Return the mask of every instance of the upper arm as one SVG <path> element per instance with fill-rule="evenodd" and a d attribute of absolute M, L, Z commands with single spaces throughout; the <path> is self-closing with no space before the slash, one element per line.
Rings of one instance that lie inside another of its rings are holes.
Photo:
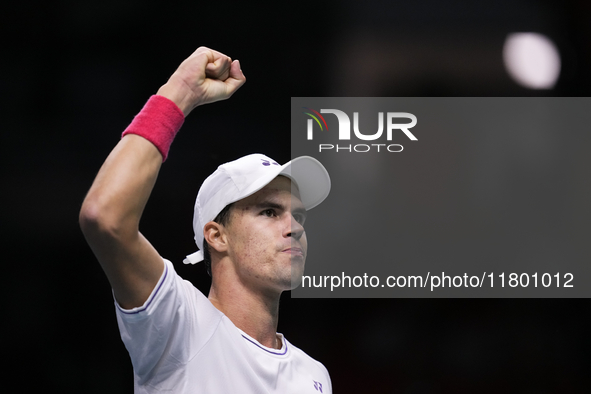
<path fill-rule="evenodd" d="M 164 262 L 156 250 L 142 234 L 137 232 L 135 236 L 123 237 L 100 231 L 96 232 L 87 230 L 83 232 L 108 279 L 113 290 L 115 298 L 122 308 L 129 309 L 143 305 L 156 285 L 164 270 Z"/>
<path fill-rule="evenodd" d="M 80 213 L 79 222 L 85 237 L 107 276 L 119 304 L 124 308 L 140 307 L 147 299 L 163 272 L 164 264 L 158 252 L 139 231 L 139 221 L 154 184 L 163 158 L 156 148 L 149 141 L 134 135 L 128 135 L 122 139 L 105 161 L 83 203 Z"/>

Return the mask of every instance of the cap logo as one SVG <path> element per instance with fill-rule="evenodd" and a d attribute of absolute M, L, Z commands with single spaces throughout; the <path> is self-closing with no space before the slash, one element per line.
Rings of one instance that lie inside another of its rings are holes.
<path fill-rule="evenodd" d="M 261 164 L 265 166 L 270 166 L 271 164 L 275 165 L 279 165 L 279 164 L 273 161 L 274 162 L 269 162 L 269 160 L 261 159 L 263 163 Z"/>

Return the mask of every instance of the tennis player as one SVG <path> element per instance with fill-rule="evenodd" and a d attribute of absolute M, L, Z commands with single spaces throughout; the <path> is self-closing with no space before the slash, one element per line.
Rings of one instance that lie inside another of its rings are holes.
<path fill-rule="evenodd" d="M 246 80 L 238 61 L 212 49 L 201 47 L 182 63 L 171 77 L 146 104 L 127 129 L 102 166 L 83 203 L 80 214 L 80 224 L 84 234 L 112 286 L 121 337 L 131 357 L 136 393 L 310 393 L 332 394 L 330 377 L 324 366 L 293 345 L 277 331 L 279 298 L 282 292 L 293 288 L 301 282 L 307 251 L 307 241 L 304 226 L 307 211 L 324 200 L 330 191 L 330 179 L 324 167 L 312 157 L 299 157 L 283 165 L 262 154 L 252 154 L 222 165 L 204 181 L 197 196 L 194 213 L 195 240 L 199 251 L 188 256 L 184 263 L 194 264 L 204 260 L 212 277 L 212 285 L 207 297 L 177 274 L 172 263 L 162 257 L 139 231 L 140 218 L 171 144 L 187 115 L 198 106 L 229 98 Z"/>

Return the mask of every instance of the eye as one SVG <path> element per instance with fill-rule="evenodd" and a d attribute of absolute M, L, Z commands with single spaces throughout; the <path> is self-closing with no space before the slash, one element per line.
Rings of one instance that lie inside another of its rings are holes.
<path fill-rule="evenodd" d="M 261 214 L 268 217 L 275 217 L 276 215 L 276 213 L 274 209 L 267 209 L 263 211 L 262 210 Z"/>
<path fill-rule="evenodd" d="M 297 223 L 298 222 L 302 227 L 305 221 L 306 217 L 304 214 L 294 214 L 293 216 Z"/>

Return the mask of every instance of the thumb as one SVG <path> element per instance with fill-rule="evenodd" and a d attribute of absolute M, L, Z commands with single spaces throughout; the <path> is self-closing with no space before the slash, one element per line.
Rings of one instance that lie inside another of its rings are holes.
<path fill-rule="evenodd" d="M 230 69 L 229 76 L 224 82 L 229 89 L 229 93 L 232 94 L 245 83 L 246 79 L 241 69 L 239 60 L 234 60 L 231 65 Z"/>

